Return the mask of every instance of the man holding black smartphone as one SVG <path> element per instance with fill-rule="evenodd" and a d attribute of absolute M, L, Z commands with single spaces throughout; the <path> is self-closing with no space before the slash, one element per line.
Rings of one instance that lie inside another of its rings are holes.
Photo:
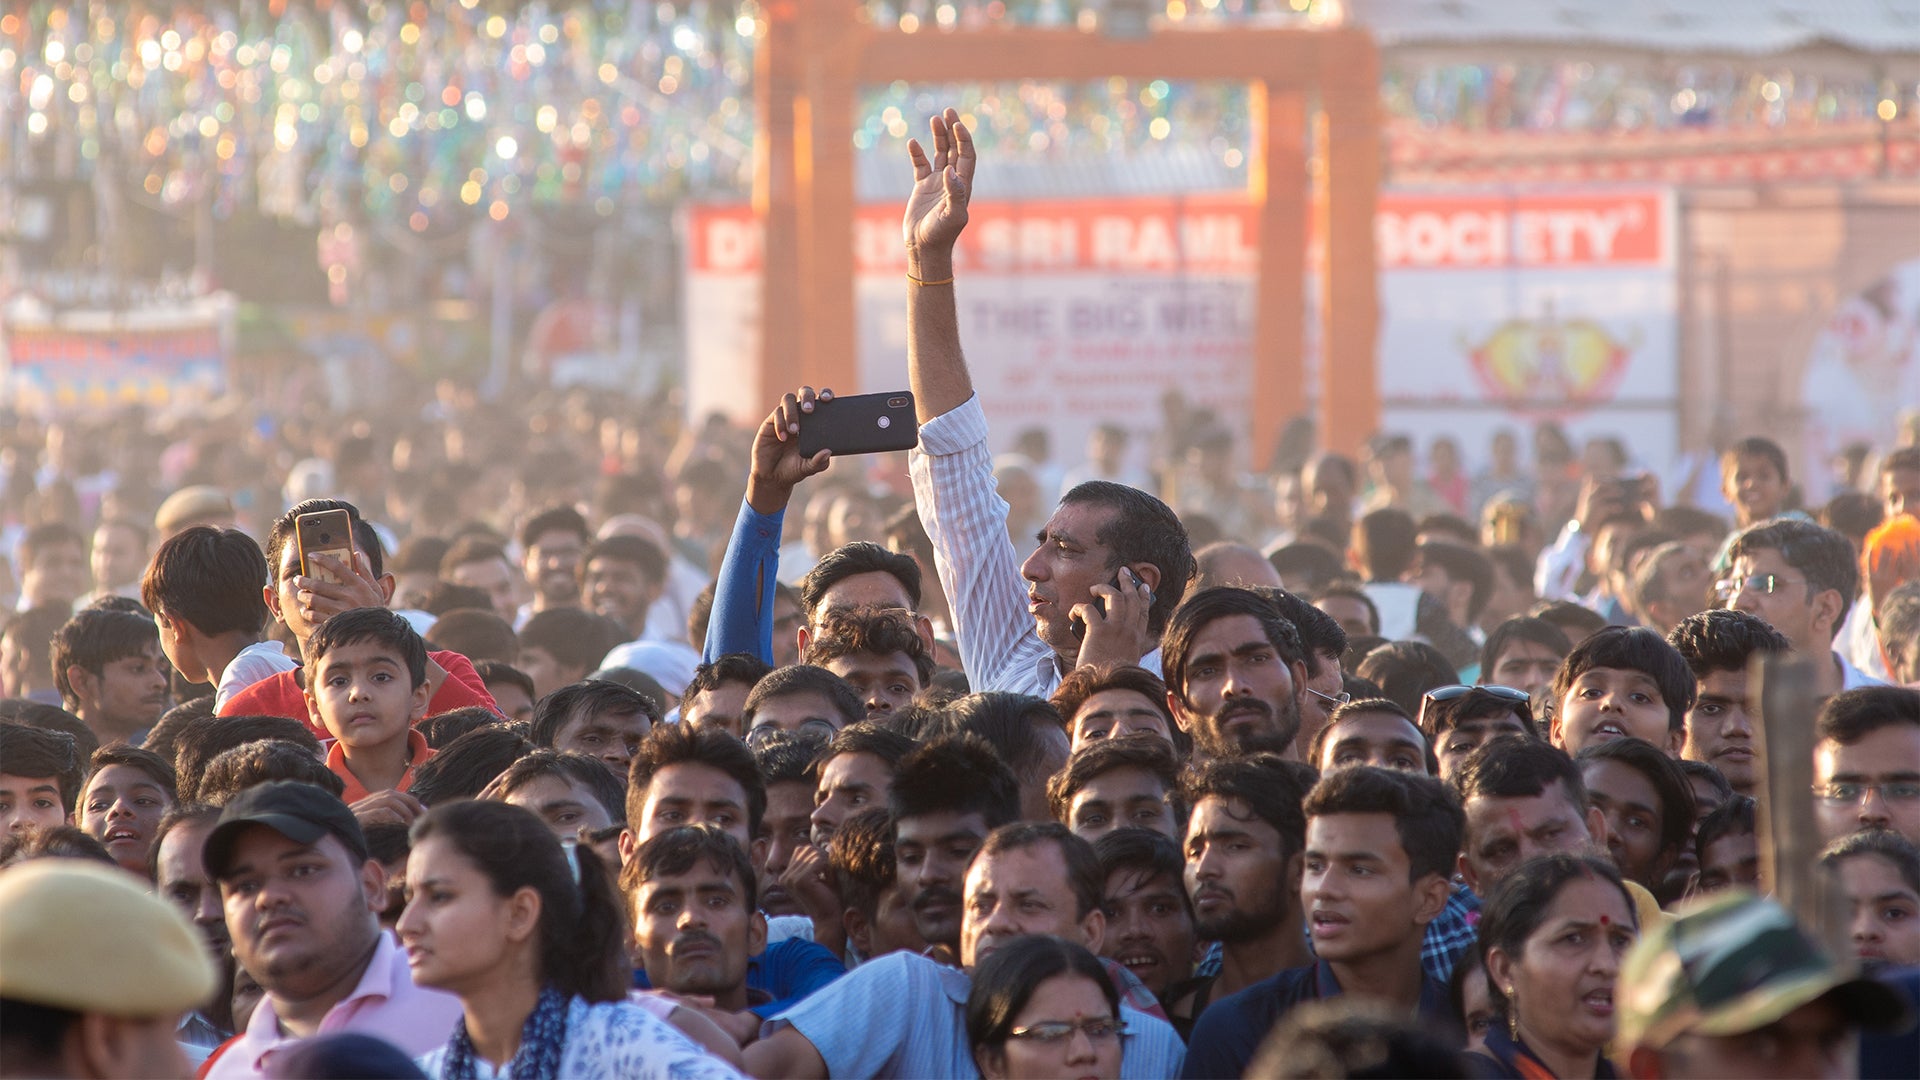
<path fill-rule="evenodd" d="M 1039 546 L 1022 564 L 1007 533 L 1008 504 L 996 493 L 986 422 L 961 350 L 953 281 L 953 247 L 965 226 L 976 160 L 972 137 L 953 109 L 931 120 L 934 154 L 931 160 L 917 141 L 909 144 L 917 180 L 903 222 L 908 255 L 909 376 L 921 429 L 919 446 L 910 457 L 915 497 L 950 604 L 971 688 L 1048 696 L 1066 672 L 1083 663 L 1137 664 L 1159 672 L 1158 635 L 1186 589 L 1194 564 L 1186 531 L 1170 508 L 1144 491 L 1111 482 L 1089 481 L 1067 492 L 1041 532 Z"/>

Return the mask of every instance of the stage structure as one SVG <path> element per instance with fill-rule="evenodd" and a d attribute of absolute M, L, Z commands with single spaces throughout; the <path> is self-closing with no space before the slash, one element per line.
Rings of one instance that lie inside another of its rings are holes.
<path fill-rule="evenodd" d="M 775 400 L 800 383 L 857 387 L 854 249 L 855 176 L 853 135 L 857 89 L 866 84 L 1108 79 L 1241 80 L 1251 88 L 1250 193 L 1256 211 L 1258 248 L 1250 444 L 1254 461 L 1263 465 L 1288 417 L 1308 412 L 1307 332 L 1313 319 L 1320 353 L 1317 418 L 1324 446 L 1354 454 L 1379 424 L 1378 311 L 1374 219 L 1382 159 L 1378 53 L 1367 32 L 1352 28 L 1229 26 L 1176 30 L 1128 18 L 1134 31 L 1120 34 L 1111 15 L 1107 31 L 1006 26 L 969 30 L 877 29 L 854 0 L 774 0 L 767 7 L 756 54 L 758 132 L 753 206 L 764 227 L 761 348 L 756 384 L 758 400 Z M 1314 236 L 1324 239 L 1318 263 L 1321 286 L 1313 311 L 1308 311 L 1309 213 Z M 991 197 L 991 162 L 983 174 Z"/>

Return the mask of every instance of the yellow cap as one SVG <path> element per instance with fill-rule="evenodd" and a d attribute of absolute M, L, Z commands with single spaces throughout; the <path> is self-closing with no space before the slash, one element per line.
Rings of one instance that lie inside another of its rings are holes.
<path fill-rule="evenodd" d="M 207 1002 L 217 980 L 202 937 L 179 911 L 141 889 L 127 871 L 79 860 L 43 858 L 0 871 L 0 997 L 78 1012 L 141 1018 L 178 1014 Z"/>

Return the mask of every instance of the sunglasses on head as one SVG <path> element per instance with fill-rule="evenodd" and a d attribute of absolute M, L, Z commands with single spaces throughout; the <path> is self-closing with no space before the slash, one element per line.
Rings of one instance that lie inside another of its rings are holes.
<path fill-rule="evenodd" d="M 1478 685 L 1456 684 L 1436 688 L 1424 694 L 1424 700 L 1443 702 L 1452 701 L 1475 692 L 1482 692 L 1496 698 L 1517 703 L 1530 703 L 1530 696 L 1526 691 L 1511 687 L 1496 685 Z"/>

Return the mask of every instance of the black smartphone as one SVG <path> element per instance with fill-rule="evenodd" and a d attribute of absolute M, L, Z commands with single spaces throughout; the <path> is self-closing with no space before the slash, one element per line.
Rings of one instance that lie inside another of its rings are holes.
<path fill-rule="evenodd" d="M 1124 563 L 1109 584 L 1117 590 L 1126 590 L 1130 584 L 1123 584 L 1123 576 L 1136 589 L 1139 584 L 1139 578 Z M 1075 614 L 1070 619 L 1070 625 L 1076 640 L 1084 640 L 1087 628 L 1085 620 Z M 1106 599 L 1096 594 L 1094 599 L 1104 615 L 1110 614 Z"/>
<path fill-rule="evenodd" d="M 886 393 L 858 395 L 816 401 L 812 413 L 802 413 L 796 449 L 802 456 L 810 457 L 824 449 L 836 456 L 884 452 L 911 449 L 917 444 L 918 432 L 913 395 L 905 390 Z"/>

